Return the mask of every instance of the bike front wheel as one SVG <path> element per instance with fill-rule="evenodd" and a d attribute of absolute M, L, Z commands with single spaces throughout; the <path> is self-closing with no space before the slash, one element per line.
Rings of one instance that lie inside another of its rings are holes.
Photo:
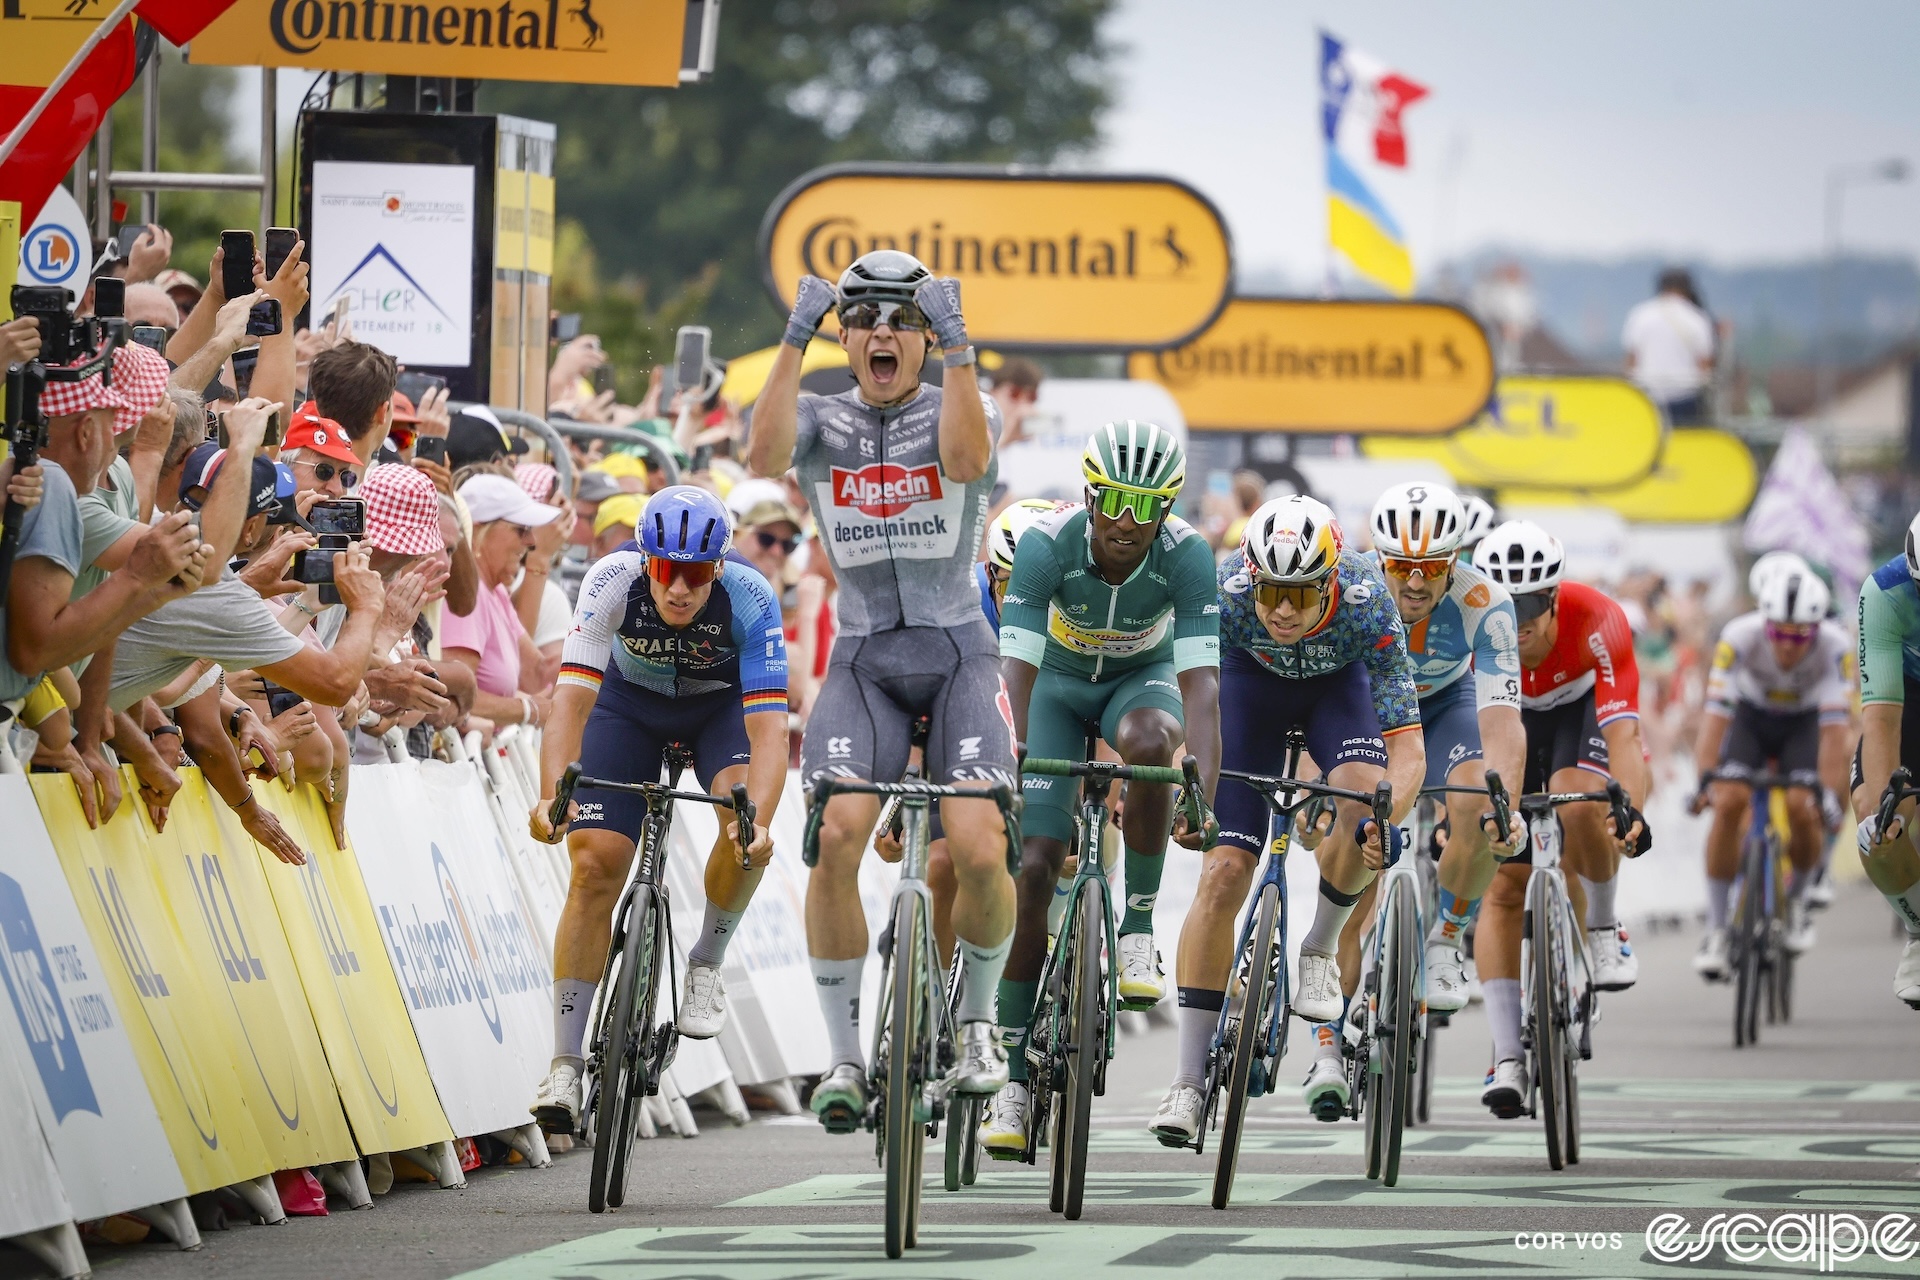
<path fill-rule="evenodd" d="M 1370 1104 L 1380 1110 L 1384 1152 L 1381 1173 L 1382 1184 L 1391 1187 L 1397 1182 L 1414 1069 L 1418 1054 L 1419 1016 L 1415 990 L 1417 930 L 1417 908 L 1411 883 L 1398 877 L 1390 890 L 1385 919 L 1385 946 L 1377 1054 L 1380 1063 L 1379 1090 Z"/>
<path fill-rule="evenodd" d="M 883 1149 L 885 1162 L 885 1245 L 888 1258 L 898 1258 L 915 1243 L 925 1124 L 919 1117 L 923 1057 L 920 1051 L 928 1029 L 927 976 L 924 972 L 925 936 L 919 898 L 904 893 L 896 900 L 892 931 L 889 1055 L 885 1088 Z"/>
<path fill-rule="evenodd" d="M 1108 989 L 1101 960 L 1109 921 L 1105 884 L 1096 877 L 1089 880 L 1080 894 L 1070 966 L 1069 1026 L 1071 1039 L 1066 1056 L 1065 1089 L 1060 1101 L 1065 1141 L 1053 1154 L 1055 1161 L 1065 1161 L 1062 1213 L 1070 1221 L 1081 1217 L 1085 1187 L 1092 1099 L 1105 1055 L 1105 999 Z"/>
<path fill-rule="evenodd" d="M 1538 891 L 1530 893 L 1525 923 L 1529 943 L 1528 972 L 1523 977 L 1531 1003 L 1531 1051 L 1545 1128 L 1549 1168 L 1559 1170 L 1565 1166 L 1564 1137 L 1566 1131 L 1564 1074 L 1566 1029 L 1557 1016 L 1562 1006 L 1555 989 L 1564 900 L 1550 889 L 1545 878 L 1536 873 L 1532 880 Z"/>
<path fill-rule="evenodd" d="M 1266 1045 L 1267 1016 L 1280 1017 L 1280 1010 L 1268 1008 L 1272 995 L 1271 977 L 1276 964 L 1278 940 L 1279 886 L 1269 883 L 1263 887 L 1257 903 L 1250 964 L 1240 1002 L 1240 1016 L 1225 1077 L 1226 1107 L 1222 1122 L 1211 1203 L 1216 1210 L 1223 1210 L 1230 1200 L 1243 1133 L 1253 1064 Z"/>
<path fill-rule="evenodd" d="M 625 1178 L 645 1070 L 644 1055 L 653 1005 L 656 914 L 653 887 L 641 884 L 630 900 L 628 914 L 615 941 L 619 953 L 613 990 L 602 1010 L 603 1028 L 589 1188 L 589 1212 L 599 1213 L 623 1203 Z"/>

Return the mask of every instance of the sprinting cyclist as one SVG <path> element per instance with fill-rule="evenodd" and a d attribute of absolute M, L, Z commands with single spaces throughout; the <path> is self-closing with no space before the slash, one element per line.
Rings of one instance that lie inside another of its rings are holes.
<path fill-rule="evenodd" d="M 1879 568 L 1862 588 L 1859 606 L 1859 667 L 1862 705 L 1862 735 L 1852 774 L 1854 811 L 1863 816 L 1858 829 L 1859 849 L 1869 879 L 1890 902 L 1905 928 L 1907 939 L 1893 979 L 1895 997 L 1920 1010 L 1920 852 L 1914 842 L 1915 801 L 1906 800 L 1885 832 L 1878 831 L 1877 809 L 1895 767 L 1905 767 L 1920 777 L 1920 641 L 1920 544 L 1920 516 L 1916 516 L 1907 533 L 1904 553 Z"/>
<path fill-rule="evenodd" d="M 1794 869 L 1789 887 L 1791 923 L 1784 945 L 1796 955 L 1811 947 L 1814 933 L 1806 896 L 1821 860 L 1827 825 L 1822 813 L 1822 787 L 1836 797 L 1844 790 L 1851 683 L 1847 674 L 1851 641 L 1839 624 L 1827 620 L 1829 589 L 1809 570 L 1790 568 L 1763 581 L 1757 609 L 1732 620 L 1722 630 L 1710 672 L 1703 718 L 1696 743 L 1696 760 L 1702 776 L 1715 769 L 1732 777 L 1702 787 L 1689 806 L 1695 814 L 1711 803 L 1714 813 L 1706 847 L 1708 926 L 1693 965 L 1710 982 L 1727 976 L 1727 929 L 1733 886 L 1753 792 L 1737 780 L 1774 767 L 1787 778 L 1788 854 Z"/>
<path fill-rule="evenodd" d="M 1220 750 L 1219 617 L 1212 553 L 1204 538 L 1170 509 L 1185 479 L 1185 449 L 1171 433 L 1154 424 L 1128 420 L 1095 430 L 1083 455 L 1086 503 L 1041 516 L 1023 535 L 1003 602 L 1000 647 L 1017 737 L 1039 759 L 1081 759 L 1091 728 L 1129 764 L 1169 766 L 1183 740 L 1197 759 L 1208 791 L 1217 777 Z M 1014 946 L 997 996 L 1001 1035 L 1010 1052 L 1010 1080 L 981 1125 L 982 1144 L 992 1152 L 1024 1152 L 1029 1101 L 1023 1047 L 1047 947 L 1049 909 L 1074 830 L 1080 780 L 1035 775 L 1024 778 L 1023 855 Z M 1150 1009 L 1165 993 L 1151 925 L 1172 815 L 1172 788 L 1130 783 L 1121 824 L 1126 902 L 1118 937 L 1118 997 L 1123 1008 Z M 1197 847 L 1205 832 L 1184 833 Z"/>
<path fill-rule="evenodd" d="M 653 495 L 644 510 L 637 537 L 596 564 L 582 587 L 542 745 L 540 801 L 529 816 L 533 835 L 550 844 L 560 837 L 548 821 L 559 777 L 577 759 L 585 775 L 626 783 L 658 781 L 667 744 L 683 742 L 693 751 L 695 775 L 711 794 L 724 795 L 743 782 L 760 816 L 744 869 L 731 822 L 722 822 L 705 870 L 705 923 L 691 950 L 677 1030 L 689 1038 L 712 1038 L 726 1025 L 726 1002 L 720 971 L 727 946 L 773 853 L 767 826 L 783 790 L 788 754 L 785 650 L 777 595 L 752 567 L 723 560 L 731 541 L 727 509 L 716 496 L 694 486 L 673 486 Z M 546 1131 L 575 1133 L 582 1099 L 583 1041 L 611 938 L 611 919 L 629 872 L 646 813 L 641 796 L 597 790 L 572 803 L 566 827 L 573 874 L 554 940 L 555 1051 L 531 1111 Z"/>
<path fill-rule="evenodd" d="M 772 477 L 795 467 L 839 583 L 839 635 L 802 745 L 802 776 L 895 782 L 907 767 L 914 718 L 930 717 L 926 775 L 931 782 L 964 786 L 1014 785 L 1014 744 L 995 635 L 984 616 L 973 576 L 997 470 L 998 407 L 979 389 L 955 280 L 934 277 L 910 254 L 881 249 L 856 259 L 835 287 L 813 276 L 801 279 L 781 348 L 757 405 L 748 458 L 755 474 Z M 807 895 L 808 949 L 830 1040 L 832 1067 L 813 1092 L 811 1107 L 831 1133 L 854 1133 L 863 1118 L 868 1094 L 857 1006 L 869 934 L 858 888 L 859 863 L 881 806 L 878 796 L 847 794 L 829 800 Z M 998 807 L 986 798 L 943 800 L 940 809 L 955 881 L 951 921 L 962 962 L 960 1054 L 954 1085 L 962 1093 L 991 1094 L 1003 1086 L 1007 1069 L 993 1020 L 993 998 L 1011 941 L 1015 895 Z M 830 397 L 800 394 L 801 355 L 828 310 L 835 307 L 856 388 Z M 943 350 L 944 386 L 921 386 L 920 369 L 936 342 Z"/>
<path fill-rule="evenodd" d="M 1240 548 L 1218 566 L 1222 654 L 1221 697 L 1222 767 L 1258 773 L 1278 771 L 1288 729 L 1302 728 L 1311 757 L 1333 786 L 1370 793 L 1383 778 L 1391 784 L 1396 821 L 1415 803 L 1425 765 L 1413 672 L 1401 623 L 1384 580 L 1366 557 L 1344 547 L 1333 513 L 1315 498 L 1294 495 L 1267 502 L 1250 517 Z M 1192 1140 L 1198 1122 L 1209 1052 L 1226 992 L 1237 938 L 1235 924 L 1266 842 L 1270 811 L 1257 791 L 1229 778 L 1217 788 L 1218 842 L 1206 854 L 1196 895 L 1182 928 L 1176 968 L 1179 1001 L 1179 1067 L 1149 1128 L 1171 1146 Z M 1341 929 L 1384 861 L 1383 838 L 1366 805 L 1340 799 L 1330 829 L 1314 850 L 1321 873 L 1316 914 L 1302 941 L 1293 1011 L 1311 1023 L 1334 1023 L 1342 1013 L 1341 975 L 1335 952 Z"/>
<path fill-rule="evenodd" d="M 1573 803 L 1559 808 L 1569 894 L 1586 923 L 1586 946 L 1596 989 L 1621 990 L 1634 984 L 1638 966 L 1614 907 L 1615 876 L 1622 856 L 1639 856 L 1651 843 L 1641 810 L 1650 784 L 1636 711 L 1639 680 L 1628 621 L 1620 606 L 1592 586 L 1563 580 L 1565 553 L 1560 542 L 1534 523 L 1512 520 L 1494 529 L 1478 548 L 1476 567 L 1512 594 L 1518 626 L 1522 684 L 1522 720 L 1528 744 L 1522 792 L 1587 792 L 1610 777 L 1619 779 L 1634 806 L 1629 831 L 1615 834 L 1603 803 Z M 1531 871 L 1528 848 L 1498 869 L 1486 895 L 1476 935 L 1475 957 L 1494 1043 L 1494 1064 L 1481 1100 L 1502 1120 L 1522 1115 L 1528 1093 L 1520 1031 L 1520 946 L 1526 881 Z"/>

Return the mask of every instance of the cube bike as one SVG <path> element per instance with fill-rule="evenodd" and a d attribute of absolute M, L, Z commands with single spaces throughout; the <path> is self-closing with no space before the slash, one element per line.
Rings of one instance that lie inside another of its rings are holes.
<path fill-rule="evenodd" d="M 1568 803 L 1597 802 L 1608 804 L 1615 831 L 1626 832 L 1630 826 L 1630 807 L 1621 784 L 1610 778 L 1605 791 L 1586 793 L 1536 793 L 1521 796 L 1519 804 L 1527 825 L 1532 857 L 1524 904 L 1521 949 L 1522 1048 L 1526 1054 L 1529 1079 L 1528 1114 L 1544 1120 L 1549 1167 L 1558 1170 L 1579 1160 L 1578 1063 L 1592 1057 L 1592 1027 L 1597 1015 L 1597 999 L 1582 921 L 1576 916 L 1561 865 L 1564 834 L 1557 808 Z"/>
<path fill-rule="evenodd" d="M 1717 769 L 1705 775 L 1701 782 L 1721 781 L 1739 783 L 1751 789 L 1747 828 L 1742 841 L 1732 916 L 1727 933 L 1728 975 L 1735 989 L 1734 1047 L 1757 1044 L 1763 996 L 1768 1024 L 1790 1021 L 1794 957 L 1785 944 L 1791 927 L 1787 883 L 1790 872 L 1785 819 L 1776 821 L 1775 800 L 1783 797 L 1790 780 L 1778 774 Z"/>
<path fill-rule="evenodd" d="M 875 1134 L 877 1159 L 885 1171 L 885 1245 L 888 1258 L 897 1258 L 916 1245 L 925 1143 L 945 1114 L 957 1064 L 955 1025 L 945 972 L 940 965 L 932 929 L 932 903 L 927 881 L 930 803 L 943 797 L 993 801 L 1006 827 L 1011 875 L 1019 852 L 1018 798 L 1013 788 L 999 783 L 984 789 L 965 789 L 922 782 L 910 771 L 899 784 L 880 784 L 823 776 L 814 782 L 802 854 L 809 868 L 817 862 L 820 829 L 828 800 L 836 794 L 867 794 L 899 798 L 902 848 L 900 879 L 893 894 L 888 924 L 877 943 L 882 956 L 879 1015 L 874 1024 L 867 1112 L 860 1122 Z M 924 732 L 916 726 L 916 739 L 924 744 Z"/>
<path fill-rule="evenodd" d="M 1220 777 L 1242 781 L 1260 793 L 1270 809 L 1266 863 L 1253 884 L 1253 901 L 1240 935 L 1214 1039 L 1208 1055 L 1208 1076 L 1202 1091 L 1202 1112 L 1191 1140 L 1160 1138 L 1163 1145 L 1203 1152 L 1207 1132 L 1219 1119 L 1221 1132 L 1211 1204 L 1224 1210 L 1231 1196 L 1248 1100 L 1270 1092 L 1286 1048 L 1287 1022 L 1292 1013 L 1286 962 L 1287 894 L 1284 860 L 1291 845 L 1294 814 L 1318 796 L 1349 799 L 1369 807 L 1383 831 L 1390 829 L 1391 789 L 1383 780 L 1371 795 L 1296 777 L 1305 746 L 1304 735 L 1296 728 L 1286 732 L 1283 773 L 1278 778 L 1222 769 Z M 1225 1113 L 1216 1114 L 1225 1094 Z"/>
<path fill-rule="evenodd" d="M 1023 759 L 1022 774 L 1083 778 L 1081 805 L 1071 849 L 1077 861 L 1062 926 L 1043 964 L 1025 1046 L 1030 1092 L 1026 1142 L 1018 1158 L 1036 1164 L 1038 1137 L 1052 1121 L 1049 1207 L 1072 1221 L 1081 1217 L 1085 1185 L 1092 1097 L 1104 1094 L 1105 1070 L 1114 1053 L 1117 1010 L 1127 1007 L 1118 998 L 1118 945 L 1109 883 L 1101 855 L 1109 814 L 1106 799 L 1113 781 L 1182 786 L 1190 831 L 1203 829 L 1205 818 L 1197 759 L 1189 754 L 1180 769 L 1094 760 Z M 1089 739 L 1085 755 L 1093 756 L 1093 741 Z"/>
<path fill-rule="evenodd" d="M 566 766 L 548 818 L 556 831 L 564 825 L 570 800 L 579 788 L 611 790 L 643 796 L 647 807 L 633 873 L 614 912 L 611 944 L 599 988 L 584 1073 L 589 1082 L 582 1110 L 590 1119 L 593 1141 L 588 1201 L 592 1213 L 623 1204 L 629 1156 L 644 1098 L 655 1095 L 677 1048 L 677 962 L 673 954 L 669 892 L 663 877 L 675 799 L 703 803 L 735 812 L 737 843 L 743 857 L 753 840 L 755 811 L 743 785 L 734 785 L 730 799 L 675 790 L 682 773 L 692 765 L 692 751 L 683 743 L 669 743 L 663 757 L 669 782 L 626 783 L 582 776 L 578 762 Z M 663 973 L 667 975 L 672 1011 L 666 1022 L 656 1022 L 657 999 Z"/>

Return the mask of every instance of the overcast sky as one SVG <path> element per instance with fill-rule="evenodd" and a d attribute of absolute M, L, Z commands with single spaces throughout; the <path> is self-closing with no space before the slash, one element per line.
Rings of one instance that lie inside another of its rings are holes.
<path fill-rule="evenodd" d="M 1419 268 L 1490 243 L 1597 257 L 1649 251 L 1734 263 L 1815 255 L 1821 249 L 1825 176 L 1833 165 L 1898 156 L 1920 166 L 1920 5 L 1907 0 L 1621 0 L 1578 6 L 1523 0 L 1324 0 L 1317 6 L 1271 0 L 1124 0 L 1109 33 L 1130 48 L 1115 66 L 1120 102 L 1107 119 L 1102 168 L 1175 174 L 1207 193 L 1226 215 L 1242 270 L 1279 269 L 1298 284 L 1320 279 L 1325 231 L 1323 161 L 1317 123 L 1317 30 L 1321 25 L 1433 91 L 1406 113 L 1409 173 L 1375 187 L 1408 232 Z M 1920 255 L 1920 178 L 1900 185 L 1848 189 L 1844 218 L 1845 245 Z"/>

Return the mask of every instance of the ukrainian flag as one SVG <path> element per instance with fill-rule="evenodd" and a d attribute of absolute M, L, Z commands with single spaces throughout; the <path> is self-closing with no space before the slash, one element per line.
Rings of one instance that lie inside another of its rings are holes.
<path fill-rule="evenodd" d="M 1331 142 L 1327 147 L 1327 172 L 1329 243 L 1346 257 L 1355 270 L 1399 296 L 1410 296 L 1414 288 L 1414 271 L 1403 233 L 1394 219 Z"/>

